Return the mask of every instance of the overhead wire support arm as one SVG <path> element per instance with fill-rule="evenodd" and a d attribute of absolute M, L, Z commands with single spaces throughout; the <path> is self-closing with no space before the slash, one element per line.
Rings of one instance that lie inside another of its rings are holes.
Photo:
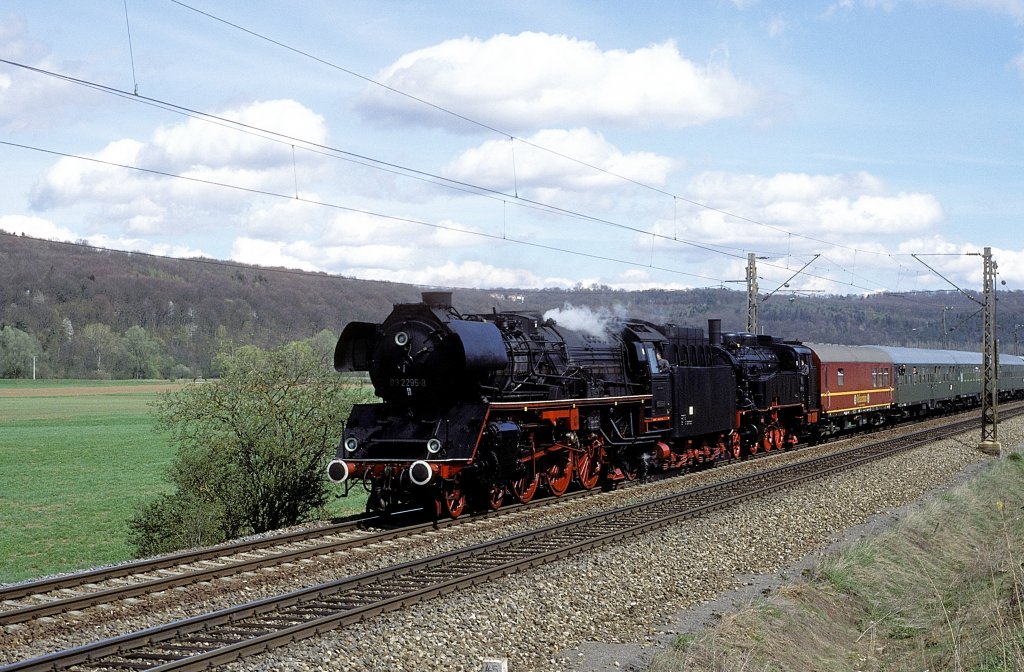
<path fill-rule="evenodd" d="M 821 256 L 820 254 L 815 254 L 811 260 L 810 260 L 788 278 L 774 290 L 765 296 L 761 303 L 767 300 L 773 295 L 783 288 L 787 286 L 789 282 L 801 273 Z"/>
<path fill-rule="evenodd" d="M 945 281 L 957 291 L 975 303 L 984 306 L 983 302 L 977 299 L 958 286 L 934 268 L 922 260 L 918 254 L 913 253 L 910 255 L 923 265 Z M 983 256 L 976 253 L 965 253 L 965 256 Z M 962 256 L 958 254 L 953 256 Z M 950 255 L 941 255 L 945 257 Z"/>

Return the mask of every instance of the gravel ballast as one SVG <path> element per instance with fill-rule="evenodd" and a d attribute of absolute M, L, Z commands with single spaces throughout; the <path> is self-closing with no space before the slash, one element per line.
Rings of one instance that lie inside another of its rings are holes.
<path fill-rule="evenodd" d="M 876 524 L 896 520 L 896 510 L 941 487 L 948 487 L 965 469 L 992 459 L 977 451 L 977 432 L 973 432 L 786 492 L 774 494 L 704 518 L 689 521 L 616 546 L 595 550 L 525 574 L 516 575 L 409 609 L 378 617 L 338 633 L 295 645 L 229 669 L 344 670 L 480 670 L 483 658 L 508 658 L 509 670 L 566 671 L 630 669 L 645 657 L 642 650 L 665 646 L 675 633 L 671 623 L 681 611 L 712 602 L 724 594 L 757 583 L 750 575 L 770 575 L 792 567 L 799 559 L 845 539 L 849 529 L 874 519 Z M 1001 437 L 1005 446 L 1018 445 L 1024 438 L 1020 420 L 1003 424 Z M 605 646 L 576 648 L 587 642 L 601 642 Z M 609 649 L 609 644 L 631 644 L 633 648 Z"/>
<path fill-rule="evenodd" d="M 980 468 L 990 458 L 977 451 L 977 431 L 906 454 L 651 533 L 628 542 L 587 552 L 557 563 L 434 600 L 228 666 L 232 670 L 481 670 L 484 658 L 508 658 L 510 671 L 634 670 L 653 651 L 718 609 L 733 596 L 760 589 L 761 577 L 793 571 L 798 561 L 846 538 L 850 529 L 872 520 L 877 524 L 893 521 L 896 509 L 950 484 L 969 467 Z M 51 634 L 14 628 L 0 635 L 0 662 L 8 662 L 110 636 L 417 557 L 429 555 L 612 506 L 604 497 L 563 503 L 547 509 L 459 527 L 363 553 L 348 553 L 335 560 L 296 563 L 290 568 L 259 573 L 179 591 L 54 622 Z M 768 466 L 765 461 L 747 462 L 611 494 L 617 503 L 656 496 L 666 489 L 683 489 Z M 1024 440 L 1024 422 L 1012 421 L 1001 424 L 1003 446 L 1014 446 Z M 783 453 L 772 462 L 804 459 L 834 446 Z"/>

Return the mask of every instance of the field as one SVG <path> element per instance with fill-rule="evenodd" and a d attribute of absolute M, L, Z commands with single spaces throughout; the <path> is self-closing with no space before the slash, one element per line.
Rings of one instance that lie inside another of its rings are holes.
<path fill-rule="evenodd" d="M 0 386 L 0 452 L 5 466 L 0 474 L 0 583 L 123 560 L 131 556 L 124 523 L 135 505 L 165 487 L 162 474 L 174 455 L 164 436 L 157 432 L 148 405 L 170 386 L 165 383 L 35 381 L 1 381 Z"/>
<path fill-rule="evenodd" d="M 136 505 L 169 488 L 163 476 L 174 455 L 166 435 L 157 430 L 150 406 L 161 393 L 179 386 L 163 381 L 48 381 L 0 380 L 0 454 L 3 466 L 0 472 L 0 584 L 131 559 L 133 549 L 127 544 L 125 523 Z M 335 516 L 352 507 L 361 510 L 362 503 L 342 499 L 329 512 Z"/>

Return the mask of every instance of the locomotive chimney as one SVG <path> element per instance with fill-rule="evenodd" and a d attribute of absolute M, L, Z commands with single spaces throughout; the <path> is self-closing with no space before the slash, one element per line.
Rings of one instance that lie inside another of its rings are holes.
<path fill-rule="evenodd" d="M 452 292 L 448 291 L 432 291 L 430 292 L 422 292 L 422 302 L 428 306 L 438 308 L 452 308 Z"/>
<path fill-rule="evenodd" d="M 713 318 L 708 320 L 708 333 L 709 343 L 712 345 L 721 345 L 722 341 L 721 324 L 721 320 Z"/>

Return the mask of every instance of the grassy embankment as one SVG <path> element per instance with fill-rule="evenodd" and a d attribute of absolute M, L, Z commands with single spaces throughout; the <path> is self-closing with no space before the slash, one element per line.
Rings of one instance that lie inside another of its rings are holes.
<path fill-rule="evenodd" d="M 174 386 L 162 381 L 4 381 L 0 385 L 0 584 L 131 559 L 133 549 L 127 544 L 125 522 L 138 504 L 170 488 L 163 476 L 174 455 L 165 435 L 157 430 L 150 405 L 160 394 Z M 362 511 L 363 502 L 350 499 L 332 502 L 330 516 Z"/>
<path fill-rule="evenodd" d="M 893 672 L 931 670 L 1007 671 L 1024 669 L 1024 461 L 1014 453 L 966 485 L 938 499 L 893 528 L 822 561 L 802 582 L 786 586 L 725 618 L 713 628 L 696 636 L 683 636 L 673 651 L 660 655 L 651 667 L 652 672 L 711 670 L 872 670 Z"/>

